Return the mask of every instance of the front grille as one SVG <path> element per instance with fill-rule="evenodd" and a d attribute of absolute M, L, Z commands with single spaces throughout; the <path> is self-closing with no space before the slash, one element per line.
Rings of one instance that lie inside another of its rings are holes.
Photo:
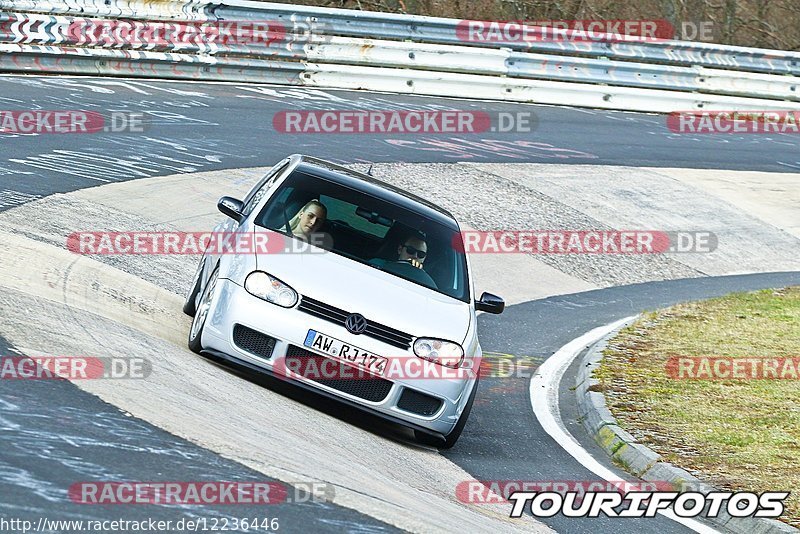
<path fill-rule="evenodd" d="M 359 378 L 322 378 L 319 372 L 311 372 L 311 370 L 319 370 L 324 369 L 322 363 L 329 359 L 310 352 L 300 347 L 289 345 L 286 356 L 286 367 L 293 370 L 298 369 L 302 375 L 317 383 L 372 402 L 379 402 L 384 400 L 391 390 L 393 382 L 364 373 L 359 374 L 356 369 L 353 375 Z M 309 365 L 307 361 L 303 360 L 314 359 L 314 365 Z M 291 360 L 301 360 L 297 362 Z"/>
<path fill-rule="evenodd" d="M 442 400 L 438 398 L 405 387 L 397 404 L 398 409 L 425 416 L 432 416 L 439 410 L 442 404 Z"/>
<path fill-rule="evenodd" d="M 308 297 L 303 296 L 298 309 L 304 312 L 326 320 L 344 327 L 346 319 L 351 313 Z M 377 339 L 393 346 L 407 350 L 411 347 L 412 336 L 408 334 L 373 321 L 367 320 L 368 324 L 364 335 Z"/>
<path fill-rule="evenodd" d="M 240 324 L 235 324 L 233 331 L 233 338 L 236 345 L 243 350 L 265 359 L 271 359 L 276 341 L 275 339 L 262 333 Z"/>

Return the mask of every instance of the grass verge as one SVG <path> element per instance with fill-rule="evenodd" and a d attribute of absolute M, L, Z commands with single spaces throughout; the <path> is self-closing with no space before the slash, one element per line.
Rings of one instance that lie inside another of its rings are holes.
<path fill-rule="evenodd" d="M 782 289 L 735 294 L 720 298 L 680 305 L 645 315 L 610 341 L 602 364 L 596 373 L 609 408 L 621 426 L 668 461 L 689 471 L 720 489 L 747 491 L 791 491 L 783 521 L 800 527 L 800 378 L 786 367 L 786 358 L 800 359 L 800 286 Z M 733 372 L 733 359 L 771 359 L 782 362 L 776 374 L 757 372 L 770 378 L 752 379 L 752 374 L 759 364 L 742 360 L 738 378 L 719 378 Z M 730 360 L 731 365 L 717 368 L 701 366 L 704 357 Z M 691 370 L 676 363 L 694 357 Z M 688 376 L 704 376 L 701 380 L 680 378 Z"/>

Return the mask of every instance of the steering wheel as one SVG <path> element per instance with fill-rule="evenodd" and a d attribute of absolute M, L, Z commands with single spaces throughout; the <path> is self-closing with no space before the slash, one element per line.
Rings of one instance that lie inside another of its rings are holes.
<path fill-rule="evenodd" d="M 411 264 L 410 260 L 395 260 L 386 264 L 385 270 L 392 273 L 437 290 L 437 286 L 433 279 L 421 268 L 417 268 Z"/>

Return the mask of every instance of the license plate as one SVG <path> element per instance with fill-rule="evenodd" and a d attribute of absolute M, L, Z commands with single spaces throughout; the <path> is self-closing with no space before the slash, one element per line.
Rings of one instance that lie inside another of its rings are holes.
<path fill-rule="evenodd" d="M 309 330 L 304 343 L 305 346 L 319 351 L 336 359 L 350 364 L 374 374 L 382 375 L 385 371 L 388 362 L 387 358 L 379 356 L 319 332 L 313 330 Z"/>

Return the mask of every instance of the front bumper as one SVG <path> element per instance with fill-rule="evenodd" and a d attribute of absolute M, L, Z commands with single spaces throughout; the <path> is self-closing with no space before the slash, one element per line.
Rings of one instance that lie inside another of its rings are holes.
<path fill-rule="evenodd" d="M 248 368 L 287 378 L 306 389 L 310 389 L 416 430 L 445 436 L 450 433 L 459 418 L 476 383 L 475 378 L 461 377 L 393 377 L 386 397 L 374 402 L 289 371 L 285 359 L 291 346 L 302 348 L 305 352 L 328 357 L 303 345 L 310 328 L 370 352 L 389 358 L 416 359 L 412 351 L 400 349 L 363 335 L 355 336 L 339 325 L 303 312 L 295 308 L 288 309 L 271 304 L 251 295 L 242 287 L 227 279 L 220 279 L 215 298 L 203 331 L 202 344 L 205 351 L 220 358 L 246 363 Z M 275 339 L 270 358 L 265 358 L 243 348 L 234 341 L 234 327 L 238 324 Z M 438 398 L 442 403 L 437 412 L 427 416 L 401 409 L 398 405 L 406 388 Z"/>

